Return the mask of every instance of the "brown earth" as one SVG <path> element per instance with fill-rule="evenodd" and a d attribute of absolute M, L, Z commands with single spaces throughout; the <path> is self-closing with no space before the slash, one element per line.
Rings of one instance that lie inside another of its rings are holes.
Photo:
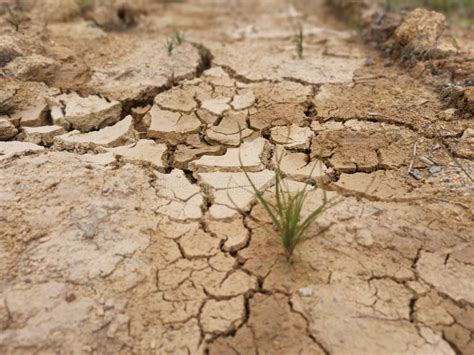
<path fill-rule="evenodd" d="M 240 1 L 144 2 L 103 1 L 81 15 L 74 2 L 44 1 L 31 9 L 18 34 L 6 22 L 1 24 L 0 57 L 0 353 L 197 354 L 474 354 L 474 184 L 460 167 L 474 175 L 474 126 L 470 108 L 472 88 L 460 87 L 462 105 L 454 105 L 439 91 L 439 81 L 455 86 L 449 75 L 420 80 L 415 70 L 390 59 L 366 43 L 320 1 Z M 312 186 L 304 214 L 320 205 L 323 184 L 341 202 L 324 214 L 308 231 L 309 238 L 297 249 L 293 265 L 288 265 L 278 240 L 269 232 L 270 222 L 250 191 L 238 157 L 257 186 L 271 196 L 276 152 L 283 153 L 281 168 L 297 189 L 311 172 L 311 162 L 322 161 L 311 177 Z M 295 25 L 302 24 L 305 32 L 303 59 L 298 58 L 293 40 Z M 184 31 L 186 40 L 169 53 L 165 43 L 174 30 Z M 472 42 L 448 58 L 472 58 Z M 410 17 L 396 34 L 407 42 Z M 426 69 L 434 59 L 415 56 Z M 448 148 L 460 166 L 446 153 Z"/>

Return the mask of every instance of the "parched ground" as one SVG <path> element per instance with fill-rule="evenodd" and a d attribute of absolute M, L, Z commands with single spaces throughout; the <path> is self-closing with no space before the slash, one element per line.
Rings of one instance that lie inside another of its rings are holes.
<path fill-rule="evenodd" d="M 420 80 L 361 41 L 317 0 L 302 7 L 303 1 L 201 1 L 154 5 L 127 31 L 111 31 L 79 17 L 42 26 L 33 18 L 19 35 L 3 24 L 0 42 L 0 352 L 4 354 L 40 353 L 154 354 L 474 354 L 474 185 L 442 148 L 447 144 L 465 171 L 474 171 L 474 137 L 472 116 L 447 106 L 432 84 Z M 312 174 L 312 186 L 305 210 L 309 212 L 321 204 L 323 184 L 340 203 L 322 216 L 309 230 L 309 239 L 297 249 L 293 266 L 288 266 L 277 239 L 264 226 L 270 220 L 255 202 L 240 166 L 238 155 L 257 186 L 271 192 L 277 153 L 292 188 L 300 188 L 317 160 L 321 162 Z M 293 37 L 296 24 L 304 25 L 305 42 L 303 59 L 297 57 Z M 185 31 L 185 42 L 168 53 L 165 42 L 174 29 Z M 247 214 L 237 213 L 234 203 Z"/>

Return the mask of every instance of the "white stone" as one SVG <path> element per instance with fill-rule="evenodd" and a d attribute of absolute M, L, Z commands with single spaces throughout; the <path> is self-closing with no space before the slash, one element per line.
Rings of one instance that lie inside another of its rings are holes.
<path fill-rule="evenodd" d="M 314 290 L 308 287 L 303 287 L 305 288 L 300 288 L 298 291 L 301 296 L 304 297 L 312 297 L 314 294 Z"/>

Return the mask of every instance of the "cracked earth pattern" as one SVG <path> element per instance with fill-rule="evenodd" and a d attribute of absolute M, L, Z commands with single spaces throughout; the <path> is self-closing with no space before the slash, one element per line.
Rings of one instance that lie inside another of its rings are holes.
<path fill-rule="evenodd" d="M 52 23 L 40 34 L 32 21 L 29 36 L 8 32 L 0 37 L 0 171 L 0 352 L 4 354 L 34 353 L 189 354 L 474 354 L 474 186 L 440 146 L 438 133 L 467 171 L 474 169 L 472 119 L 444 106 L 434 88 L 420 82 L 396 66 L 387 66 L 381 55 L 358 40 L 356 34 L 334 20 L 320 1 L 302 9 L 300 1 L 198 1 L 153 6 L 134 28 L 125 32 L 108 32 L 83 19 Z M 271 195 L 276 155 L 282 156 L 281 168 L 296 188 L 311 172 L 312 162 L 322 162 L 312 173 L 306 213 L 320 205 L 322 184 L 341 202 L 323 215 L 308 231 L 310 237 L 296 252 L 294 264 L 289 267 L 275 237 L 264 226 L 271 223 L 255 200 L 240 166 L 239 158 L 258 188 Z M 306 36 L 304 59 L 297 58 L 292 39 L 295 22 L 304 24 Z M 186 31 L 186 42 L 168 54 L 164 42 L 175 27 Z"/>

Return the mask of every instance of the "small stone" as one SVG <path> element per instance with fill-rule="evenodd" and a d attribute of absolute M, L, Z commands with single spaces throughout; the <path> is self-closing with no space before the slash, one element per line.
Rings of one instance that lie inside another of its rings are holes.
<path fill-rule="evenodd" d="M 431 175 L 435 175 L 440 173 L 441 171 L 441 167 L 438 165 L 433 165 L 429 168 L 429 172 Z"/>
<path fill-rule="evenodd" d="M 83 237 L 87 239 L 93 239 L 96 234 L 96 230 L 95 225 L 91 223 L 87 223 L 83 228 Z"/>
<path fill-rule="evenodd" d="M 312 297 L 314 294 L 314 290 L 308 287 L 303 287 L 305 288 L 300 288 L 298 291 L 301 296 L 304 297 Z"/>
<path fill-rule="evenodd" d="M 364 66 L 373 66 L 374 64 L 374 60 L 371 58 L 366 58 L 364 62 Z"/>
<path fill-rule="evenodd" d="M 423 178 L 422 174 L 421 173 L 421 172 L 416 169 L 414 169 L 410 171 L 410 175 L 416 179 L 417 180 L 422 180 Z"/>

